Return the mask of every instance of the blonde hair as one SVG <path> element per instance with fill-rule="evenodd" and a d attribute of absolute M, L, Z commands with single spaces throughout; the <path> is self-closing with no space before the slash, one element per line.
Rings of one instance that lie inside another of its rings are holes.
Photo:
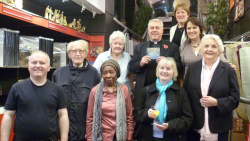
<path fill-rule="evenodd" d="M 116 31 L 115 31 L 110 35 L 109 40 L 109 44 L 110 44 L 114 41 L 112 40 L 118 39 L 122 39 L 125 46 L 125 37 L 124 33 L 118 30 Z"/>
<path fill-rule="evenodd" d="M 36 50 L 32 51 L 31 55 L 30 55 L 28 60 L 29 60 L 30 63 L 30 57 L 37 54 L 41 54 L 45 55 L 45 56 L 48 61 L 49 66 L 50 64 L 50 59 L 47 53 L 43 51 L 39 50 Z"/>
<path fill-rule="evenodd" d="M 177 67 L 175 61 L 172 57 L 167 57 L 162 59 L 161 59 L 157 66 L 156 71 L 156 76 L 159 77 L 159 69 L 161 65 L 170 64 L 172 67 L 174 73 L 173 76 L 173 80 L 176 81 L 177 79 L 178 74 Z"/>
<path fill-rule="evenodd" d="M 88 53 L 88 42 L 84 40 L 80 39 L 80 40 L 73 41 L 68 44 L 67 47 L 67 52 L 69 53 L 70 50 L 75 46 L 79 46 L 83 48 L 85 50 L 86 50 L 87 55 Z"/>
<path fill-rule="evenodd" d="M 160 19 L 154 18 L 156 19 L 151 19 L 148 24 L 148 29 L 150 27 L 152 22 L 156 22 L 160 23 L 160 26 L 163 30 L 163 23 Z"/>
<path fill-rule="evenodd" d="M 176 16 L 176 13 L 179 8 L 181 8 L 185 11 L 186 11 L 189 16 L 190 16 L 190 11 L 188 6 L 184 3 L 181 3 L 177 4 L 174 8 L 174 16 Z"/>

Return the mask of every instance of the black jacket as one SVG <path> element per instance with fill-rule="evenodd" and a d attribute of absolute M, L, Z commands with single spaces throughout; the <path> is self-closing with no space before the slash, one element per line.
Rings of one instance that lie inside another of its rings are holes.
<path fill-rule="evenodd" d="M 95 68 L 88 64 L 87 60 L 85 60 L 84 63 L 83 67 L 79 69 L 75 69 L 72 64 L 72 62 L 68 65 L 59 68 L 54 71 L 53 76 L 53 81 L 60 85 L 64 90 L 65 96 L 68 103 L 68 111 L 70 124 L 69 135 L 69 141 L 78 140 L 78 141 L 85 140 L 86 126 L 86 120 L 88 101 L 89 95 L 92 88 L 99 83 L 101 79 L 99 74 Z"/>
<path fill-rule="evenodd" d="M 139 44 L 135 46 L 134 50 L 134 54 L 129 64 L 130 73 L 131 72 L 136 74 L 136 78 L 135 93 L 134 91 L 135 96 L 134 99 L 136 105 L 137 98 L 140 91 L 144 87 L 145 80 L 146 78 L 145 77 L 148 69 L 148 65 L 145 65 L 145 66 L 141 68 L 140 66 L 140 62 L 143 56 L 147 55 L 147 49 L 150 45 L 150 41 L 148 41 Z M 160 49 L 160 56 L 169 57 L 173 57 L 176 62 L 177 68 L 178 68 L 178 72 L 182 71 L 182 66 L 179 49 L 178 45 L 168 41 L 162 40 L 161 42 L 162 45 Z M 166 46 L 164 49 L 164 45 L 167 45 L 167 49 Z M 156 76 L 156 74 L 151 74 L 154 76 Z"/>
<path fill-rule="evenodd" d="M 210 131 L 213 133 L 221 133 L 226 132 L 232 129 L 233 125 L 233 110 L 238 107 L 239 101 L 239 88 L 236 74 L 232 67 L 228 64 L 224 62 L 220 61 L 217 67 L 214 72 L 212 79 L 209 86 L 208 95 L 216 98 L 218 102 L 218 106 L 210 107 L 208 109 L 208 114 L 209 122 L 208 120 Z M 201 86 L 202 59 L 199 61 L 194 63 L 190 65 L 187 71 L 185 78 L 184 87 L 186 91 L 189 98 L 192 109 L 194 116 L 194 120 L 192 128 L 197 130 L 201 129 L 204 125 L 205 117 L 205 111 L 200 102 L 200 98 L 202 97 Z"/>
<path fill-rule="evenodd" d="M 193 117 L 189 101 L 188 100 L 185 90 L 174 83 L 171 87 L 166 90 L 166 95 L 168 111 L 167 115 L 166 120 L 165 122 L 169 124 L 169 128 L 168 129 L 164 131 L 164 140 L 167 141 L 185 141 L 186 139 L 186 131 L 191 127 L 192 123 Z M 153 106 L 154 106 L 159 94 L 159 93 L 156 87 L 156 83 L 154 83 L 144 88 L 143 89 L 140 94 L 141 96 L 138 100 L 138 104 L 134 111 L 135 115 L 136 121 L 141 123 L 142 125 L 142 130 L 140 135 L 139 140 L 144 141 L 152 141 L 153 135 L 153 119 L 149 118 L 148 114 L 148 110 Z"/>

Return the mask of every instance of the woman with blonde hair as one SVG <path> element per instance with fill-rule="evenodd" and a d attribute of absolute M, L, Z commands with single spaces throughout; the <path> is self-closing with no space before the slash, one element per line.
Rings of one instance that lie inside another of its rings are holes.
<path fill-rule="evenodd" d="M 192 123 L 193 117 L 189 101 L 186 94 L 185 90 L 173 82 L 177 80 L 178 73 L 174 59 L 170 57 L 160 59 L 156 69 L 156 74 L 157 78 L 156 82 L 144 88 L 143 89 L 140 94 L 141 96 L 138 100 L 138 104 L 134 112 L 136 121 L 141 123 L 141 127 L 139 137 L 139 141 L 186 141 L 186 132 L 190 127 Z"/>

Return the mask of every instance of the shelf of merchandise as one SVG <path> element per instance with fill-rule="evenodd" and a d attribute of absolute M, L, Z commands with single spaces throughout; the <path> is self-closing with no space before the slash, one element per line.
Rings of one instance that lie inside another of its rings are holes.
<path fill-rule="evenodd" d="M 56 23 L 52 21 L 46 19 L 42 17 L 26 11 L 24 10 L 18 9 L 14 7 L 7 5 L 3 3 L 0 3 L 0 14 L 8 16 L 16 19 L 30 23 L 36 25 L 43 27 L 59 32 L 69 35 L 79 38 L 89 41 L 90 41 L 90 36 L 84 33 L 77 31 L 73 29 Z"/>
<path fill-rule="evenodd" d="M 96 46 L 100 46 L 104 48 L 104 41 L 105 39 L 103 35 L 95 36 L 88 35 L 86 34 L 73 29 L 56 23 L 40 16 L 24 10 L 16 8 L 0 2 L 0 14 L 10 17 L 29 23 L 39 26 L 58 32 L 63 33 L 67 35 L 83 39 L 89 42 L 89 49 L 88 60 L 93 61 L 95 60 L 95 57 L 91 57 L 90 55 L 91 47 Z"/>

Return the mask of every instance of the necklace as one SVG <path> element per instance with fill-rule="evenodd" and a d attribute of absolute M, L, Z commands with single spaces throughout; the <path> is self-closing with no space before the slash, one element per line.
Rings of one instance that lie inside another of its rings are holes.
<path fill-rule="evenodd" d="M 197 44 L 191 44 L 193 48 L 195 48 L 199 47 L 199 43 Z"/>
<path fill-rule="evenodd" d="M 182 34 L 183 30 L 184 32 L 184 27 L 180 28 L 178 28 Z"/>

